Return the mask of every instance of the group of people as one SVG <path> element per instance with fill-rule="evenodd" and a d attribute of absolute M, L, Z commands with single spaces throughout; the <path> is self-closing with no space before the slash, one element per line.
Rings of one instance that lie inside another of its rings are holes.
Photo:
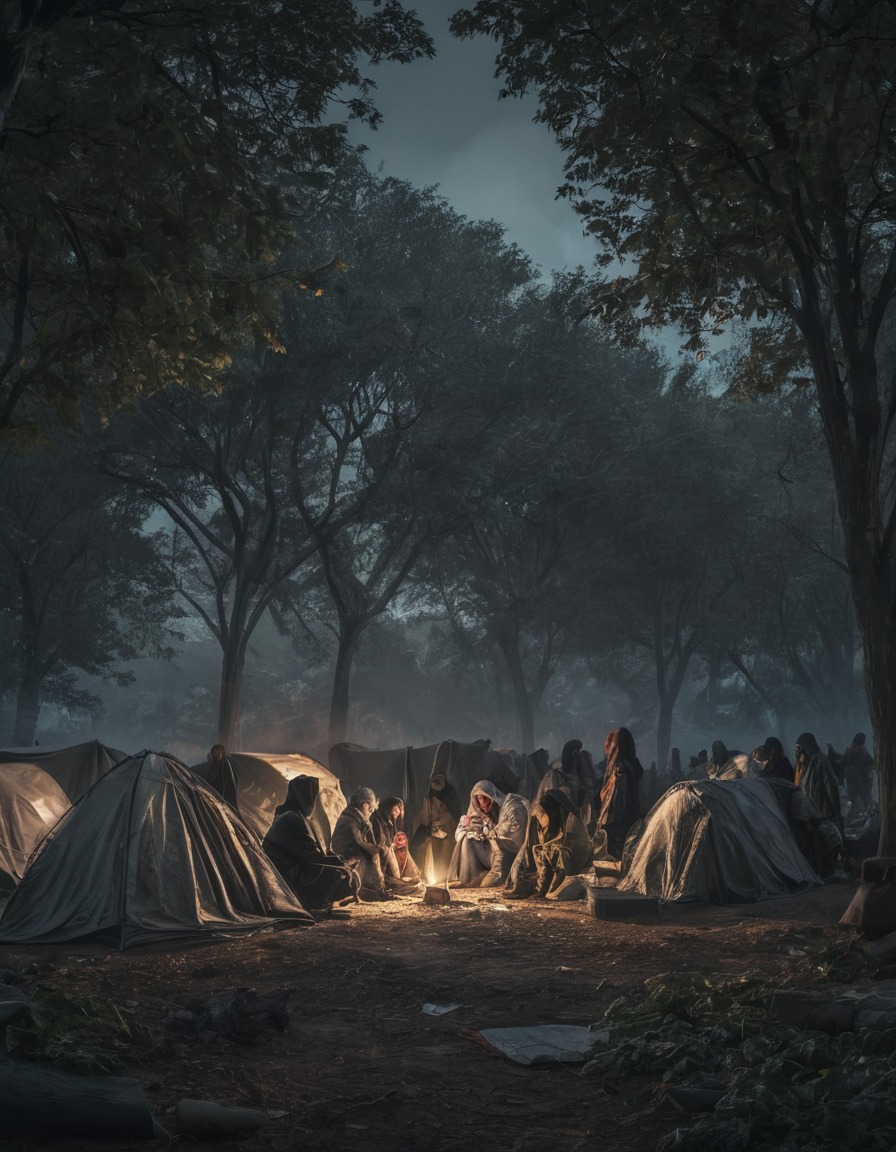
<path fill-rule="evenodd" d="M 567 741 L 559 760 L 548 768 L 531 801 L 516 793 L 500 791 L 489 779 L 474 784 L 464 812 L 460 795 L 444 773 L 434 772 L 420 807 L 410 843 L 404 828 L 404 801 L 397 796 L 378 799 L 370 787 L 356 788 L 328 838 L 315 811 L 320 784 L 311 776 L 290 780 L 288 791 L 263 842 L 264 850 L 308 909 L 329 910 L 352 901 L 383 901 L 422 893 L 425 883 L 465 888 L 504 888 L 507 899 L 556 898 L 595 860 L 622 861 L 627 838 L 645 810 L 645 776 L 631 731 L 623 727 L 610 730 L 605 742 L 603 761 L 596 765 L 580 739 Z M 755 775 L 797 787 L 814 818 L 835 824 L 842 842 L 844 828 L 839 784 L 844 782 L 855 810 L 871 809 L 872 759 L 863 733 L 858 733 L 841 757 L 822 752 L 812 732 L 797 738 L 793 764 L 779 739 L 770 736 L 748 755 L 717 741 L 691 759 L 687 778 L 681 770 L 678 749 L 673 749 L 670 774 L 672 784 L 685 778 L 732 780 Z M 221 745 L 209 753 L 214 785 L 236 808 L 236 779 Z"/>

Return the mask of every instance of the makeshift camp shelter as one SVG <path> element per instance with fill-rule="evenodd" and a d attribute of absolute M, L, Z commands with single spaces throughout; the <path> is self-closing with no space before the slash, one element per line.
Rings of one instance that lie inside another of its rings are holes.
<path fill-rule="evenodd" d="M 0 891 L 8 891 L 17 885 L 23 875 L 30 855 L 70 808 L 70 801 L 58 783 L 37 765 L 21 763 L 0 764 Z"/>
<path fill-rule="evenodd" d="M 238 934 L 280 922 L 313 923 L 262 851 L 258 838 L 213 790 L 171 756 L 144 751 L 123 761 L 99 780 L 69 811 L 39 848 L 0 918 L 0 943 L 30 944 L 62 942 L 90 938 L 122 948 L 151 942 L 197 940 L 213 934 Z"/>
<path fill-rule="evenodd" d="M 666 901 L 696 899 L 722 904 L 747 902 L 787 895 L 821 883 L 802 853 L 774 789 L 763 779 L 730 780 L 684 781 L 671 787 L 657 802 L 646 817 L 619 890 L 657 897 Z"/>
<path fill-rule="evenodd" d="M 474 784 L 483 779 L 490 780 L 501 791 L 517 791 L 518 779 L 501 753 L 491 751 L 487 740 L 468 744 L 447 740 L 438 744 L 381 751 L 368 749 L 356 744 L 340 743 L 330 748 L 330 768 L 339 776 L 346 794 L 361 786 L 371 787 L 380 798 L 391 795 L 401 797 L 405 803 L 404 831 L 412 837 L 420 805 L 428 790 L 430 777 L 435 772 L 442 772 L 455 788 L 464 808 Z"/>
<path fill-rule="evenodd" d="M 285 800 L 289 780 L 301 774 L 319 779 L 320 789 L 314 815 L 316 825 L 324 835 L 328 846 L 337 819 L 347 805 L 338 778 L 323 765 L 311 757 L 300 753 L 292 754 L 228 752 L 227 756 L 237 773 L 237 796 L 240 814 L 262 839 L 273 821 L 276 807 Z M 207 781 L 210 765 L 206 762 L 193 767 L 192 771 Z"/>
<path fill-rule="evenodd" d="M 12 763 L 34 765 L 44 770 L 64 791 L 70 802 L 74 802 L 117 763 L 126 758 L 127 753 L 109 747 L 95 740 L 68 747 L 41 747 L 13 748 L 0 750 L 0 764 Z"/>

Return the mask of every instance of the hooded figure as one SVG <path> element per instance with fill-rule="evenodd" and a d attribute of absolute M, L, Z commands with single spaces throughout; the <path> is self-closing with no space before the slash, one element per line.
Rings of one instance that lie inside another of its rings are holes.
<path fill-rule="evenodd" d="M 721 740 L 712 742 L 712 755 L 706 765 L 706 771 L 709 778 L 723 780 L 733 780 L 742 778 L 747 775 L 747 757 L 735 750 L 729 750 Z"/>
<path fill-rule="evenodd" d="M 360 788 L 351 794 L 348 805 L 339 817 L 333 830 L 332 848 L 343 863 L 351 867 L 358 875 L 360 883 L 360 898 L 366 901 L 391 900 L 392 896 L 386 889 L 379 845 L 369 819 L 376 806 L 376 795 L 370 788 Z"/>
<path fill-rule="evenodd" d="M 468 811 L 461 819 L 455 832 L 455 847 L 448 875 L 449 883 L 457 887 L 494 887 L 502 884 L 525 838 L 528 821 L 528 804 L 522 797 L 516 794 L 499 792 L 490 781 L 482 780 L 473 786 Z"/>
<path fill-rule="evenodd" d="M 795 748 L 796 755 L 795 782 L 806 794 L 816 807 L 821 817 L 830 820 L 836 826 L 842 843 L 844 833 L 839 790 L 834 772 L 812 733 L 806 732 L 798 737 Z M 818 873 L 823 876 L 833 873 L 836 857 L 834 853 L 825 872 Z"/>
<path fill-rule="evenodd" d="M 289 781 L 285 801 L 275 809 L 274 820 L 262 843 L 264 851 L 307 910 L 330 909 L 335 901 L 356 895 L 358 885 L 350 869 L 343 865 L 339 858 L 328 851 L 325 836 L 314 817 L 314 809 L 321 787 L 317 778 L 306 776 L 298 776 Z"/>
<path fill-rule="evenodd" d="M 600 810 L 597 827 L 605 832 L 607 840 L 607 852 L 616 859 L 621 859 L 626 837 L 633 824 L 640 818 L 639 784 L 645 772 L 637 757 L 634 739 L 630 731 L 624 727 L 610 730 L 606 740 L 605 747 L 607 763 L 600 795 Z"/>
<path fill-rule="evenodd" d="M 461 816 L 461 805 L 456 790 L 443 773 L 433 773 L 429 782 L 429 789 L 421 804 L 418 827 L 413 837 L 412 854 L 420 871 L 429 883 L 442 884 L 446 879 L 454 848 L 454 835 Z"/>
<path fill-rule="evenodd" d="M 207 758 L 207 768 L 199 773 L 209 785 L 216 790 L 226 802 L 238 812 L 238 773 L 226 754 L 226 747 L 222 744 L 215 744 L 209 751 Z"/>
<path fill-rule="evenodd" d="M 768 779 L 781 779 L 793 784 L 795 775 L 793 766 L 785 754 L 781 741 L 777 737 L 771 736 L 753 752 L 753 758 L 760 766 L 760 777 Z"/>
<path fill-rule="evenodd" d="M 867 749 L 865 734 L 860 732 L 855 735 L 851 743 L 846 749 L 843 756 L 843 766 L 845 782 L 853 809 L 856 815 L 867 812 L 872 798 L 872 777 L 873 759 Z"/>
<path fill-rule="evenodd" d="M 536 870 L 534 896 L 549 897 L 557 892 L 567 878 L 578 875 L 592 863 L 593 848 L 588 832 L 566 793 L 560 790 L 550 789 L 542 795 L 539 805 L 533 805 L 533 815 L 538 826 L 538 838 L 532 849 Z"/>

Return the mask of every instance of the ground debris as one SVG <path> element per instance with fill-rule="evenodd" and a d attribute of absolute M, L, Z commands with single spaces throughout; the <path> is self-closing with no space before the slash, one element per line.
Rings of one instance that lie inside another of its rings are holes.
<path fill-rule="evenodd" d="M 286 1004 L 294 989 L 282 988 L 261 994 L 249 988 L 239 988 L 234 991 L 215 995 L 209 998 L 179 992 L 174 997 L 175 1007 L 165 1022 L 165 1029 L 170 1038 L 194 1039 L 206 1042 L 218 1037 L 240 1044 L 257 1044 L 265 1030 L 272 1028 L 280 1032 L 285 1031 L 289 1018 Z"/>

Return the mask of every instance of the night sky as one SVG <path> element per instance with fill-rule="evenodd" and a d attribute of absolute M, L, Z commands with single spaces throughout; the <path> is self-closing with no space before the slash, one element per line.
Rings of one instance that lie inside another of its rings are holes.
<path fill-rule="evenodd" d="M 459 40 L 449 35 L 448 18 L 463 5 L 461 0 L 420 0 L 413 4 L 436 44 L 436 58 L 407 65 L 385 64 L 367 72 L 377 83 L 376 102 L 385 119 L 377 131 L 355 125 L 351 139 L 368 146 L 367 160 L 370 167 L 420 186 L 436 185 L 455 210 L 472 219 L 496 219 L 505 225 L 508 239 L 519 244 L 548 275 L 551 270 L 591 265 L 596 248 L 583 232 L 569 202 L 555 200 L 556 189 L 563 180 L 563 155 L 546 126 L 532 122 L 538 106 L 534 96 L 521 100 L 498 100 L 500 82 L 493 76 L 496 45 L 491 39 Z"/>

